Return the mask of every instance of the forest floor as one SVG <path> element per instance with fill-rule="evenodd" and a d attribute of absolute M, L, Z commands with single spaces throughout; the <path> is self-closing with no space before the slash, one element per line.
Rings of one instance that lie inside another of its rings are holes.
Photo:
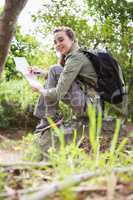
<path fill-rule="evenodd" d="M 133 182 L 131 181 L 126 181 L 128 182 L 117 180 L 115 184 L 115 198 L 111 198 L 110 194 L 108 197 L 108 188 L 106 184 L 104 179 L 100 186 L 98 185 L 92 186 L 81 186 L 77 189 L 76 187 L 77 193 L 76 200 L 133 200 Z M 27 134 L 25 130 L 13 130 L 9 131 L 5 130 L 0 130 L 0 143 L 4 142 L 4 141 L 8 140 L 8 142 L 4 148 L 4 146 L 0 146 L 0 163 L 6 162 L 10 163 L 11 162 L 17 162 L 22 161 L 23 153 L 23 149 L 19 148 L 19 143 L 23 138 Z M 129 136 L 129 133 L 133 133 L 133 123 L 127 122 L 123 128 L 123 133 L 119 136 L 119 141 L 121 141 L 123 137 L 126 137 L 130 140 L 129 145 L 133 146 L 133 134 Z M 108 148 L 112 135 L 105 133 L 102 139 L 102 144 L 100 148 L 101 152 Z M 84 149 L 87 154 L 91 153 L 90 152 L 90 144 L 88 143 L 88 139 L 85 137 L 80 144 L 80 147 Z M 22 177 L 21 171 L 13 168 L 10 171 L 10 175 L 8 175 L 8 181 L 10 181 L 10 183 L 14 176 L 15 177 L 21 175 Z M 16 181 L 16 179 L 15 178 L 16 183 L 14 183 L 15 185 L 12 191 L 14 190 L 16 191 L 20 189 L 23 189 L 23 185 L 22 181 Z M 57 195 L 51 196 L 51 199 L 56 200 L 64 200 L 57 192 Z M 3 198 L 3 200 L 19 200 L 19 197 L 13 196 L 11 198 L 7 198 L 7 197 Z M 11 190 L 7 186 L 6 190 L 9 194 L 10 192 L 7 190 Z M 15 142 L 19 142 L 17 144 L 17 146 Z M 71 200 L 73 200 L 72 197 Z M 133 174 L 132 172 L 131 175 Z"/>
<path fill-rule="evenodd" d="M 22 140 L 23 136 L 26 136 L 27 132 L 27 131 L 25 130 L 19 130 L 21 129 L 17 130 L 18 129 L 14 130 L 0 130 L 0 142 L 4 141 L 4 140 L 8 139 L 12 141 Z M 124 128 L 123 128 L 121 136 L 119 137 L 120 141 L 123 137 L 129 137 L 128 134 L 132 132 L 133 132 L 133 123 L 129 122 L 127 122 L 124 126 Z M 107 148 L 109 142 L 110 142 L 112 136 L 113 135 L 107 132 L 108 130 L 103 134 L 104 136 L 104 140 L 103 138 L 102 146 L 103 150 Z M 7 160 L 8 154 L 9 152 L 9 156 L 10 158 L 11 150 L 9 147 L 9 149 L 7 148 L 6 150 L 2 150 L 0 146 L 0 161 L 2 161 L 2 159 Z M 82 146 L 85 150 L 85 151 L 89 152 L 90 150 L 90 145 L 89 147 L 87 140 L 86 142 L 86 138 L 85 137 L 82 143 L 81 144 L 81 148 Z M 131 141 L 133 140 L 133 137 L 130 137 Z M 15 151 L 11 152 L 14 154 L 15 154 Z M 17 156 L 14 156 L 14 160 L 15 158 Z M 28 132 L 32 132 L 33 131 L 28 131 Z M 8 146 L 10 147 L 10 145 Z"/>

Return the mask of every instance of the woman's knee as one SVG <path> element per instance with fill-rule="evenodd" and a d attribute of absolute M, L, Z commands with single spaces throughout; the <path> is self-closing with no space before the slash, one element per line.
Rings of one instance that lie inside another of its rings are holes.
<path fill-rule="evenodd" d="M 50 66 L 49 69 L 49 73 L 60 74 L 62 72 L 63 68 L 61 65 L 57 64 Z"/>

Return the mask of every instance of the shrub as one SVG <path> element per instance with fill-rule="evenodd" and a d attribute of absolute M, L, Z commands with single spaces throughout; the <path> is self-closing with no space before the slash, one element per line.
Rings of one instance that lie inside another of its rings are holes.
<path fill-rule="evenodd" d="M 18 127 L 22 127 L 33 126 L 35 122 L 35 120 L 32 114 L 33 109 L 35 102 L 37 98 L 37 94 L 32 92 L 27 83 L 25 80 L 12 80 L 7 82 L 3 80 L 1 80 L 0 85 L 0 128 L 7 128 L 11 127 L 13 128 Z"/>

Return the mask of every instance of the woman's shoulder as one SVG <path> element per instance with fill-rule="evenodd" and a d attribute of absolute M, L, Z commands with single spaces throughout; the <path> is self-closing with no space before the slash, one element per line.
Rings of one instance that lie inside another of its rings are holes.
<path fill-rule="evenodd" d="M 65 58 L 68 59 L 77 59 L 83 61 L 87 60 L 86 59 L 86 56 L 79 50 L 75 50 L 77 51 L 74 51 L 68 54 L 69 55 Z"/>

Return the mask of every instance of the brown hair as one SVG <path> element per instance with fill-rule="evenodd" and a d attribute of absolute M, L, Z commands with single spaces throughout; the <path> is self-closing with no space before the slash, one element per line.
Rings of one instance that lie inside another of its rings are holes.
<path fill-rule="evenodd" d="M 58 27 L 54 29 L 53 34 L 58 33 L 56 32 L 64 31 L 69 38 L 73 41 L 76 42 L 76 37 L 74 31 L 73 32 L 72 28 L 63 26 L 62 27 Z"/>
<path fill-rule="evenodd" d="M 53 34 L 54 34 L 61 31 L 65 32 L 68 37 L 73 41 L 74 41 L 75 44 L 77 42 L 75 34 L 72 28 L 64 26 L 60 27 L 58 27 L 54 29 Z M 65 55 L 61 55 L 61 57 L 59 61 L 59 62 L 63 67 L 65 63 Z"/>

